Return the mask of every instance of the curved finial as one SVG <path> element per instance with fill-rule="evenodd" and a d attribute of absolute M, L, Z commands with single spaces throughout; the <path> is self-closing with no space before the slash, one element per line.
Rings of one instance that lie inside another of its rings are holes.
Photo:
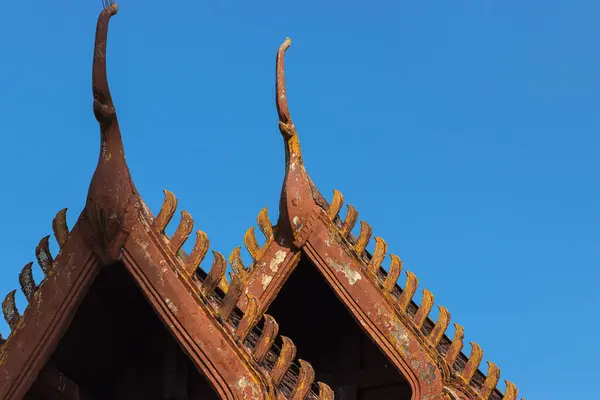
<path fill-rule="evenodd" d="M 283 136 L 286 143 L 286 163 L 288 168 L 294 170 L 299 166 L 303 164 L 301 155 L 300 146 L 295 127 L 292 121 L 288 105 L 286 86 L 285 82 L 284 59 L 285 52 L 291 46 L 291 39 L 287 38 L 278 49 L 276 63 L 276 105 L 279 118 L 279 129 Z"/>
<path fill-rule="evenodd" d="M 100 258 L 104 264 L 109 264 L 119 259 L 125 241 L 135 222 L 141 206 L 141 201 L 133 183 L 125 158 L 121 134 L 107 79 L 106 64 L 106 52 L 109 20 L 118 13 L 118 6 L 111 0 L 103 0 L 104 7 L 98 18 L 96 30 L 93 61 L 92 82 L 94 105 L 94 113 L 100 125 L 101 137 L 100 157 L 89 188 L 87 202 L 80 221 L 84 227 L 83 233 L 86 243 Z"/>
<path fill-rule="evenodd" d="M 280 124 L 281 133 L 287 136 L 291 136 L 295 134 L 295 130 L 291 118 L 288 105 L 286 90 L 285 79 L 284 58 L 286 50 L 291 46 L 291 40 L 288 36 L 280 46 L 277 54 L 276 69 L 276 103 Z"/>
<path fill-rule="evenodd" d="M 98 19 L 95 40 L 95 44 L 92 79 L 93 85 L 94 107 L 94 113 L 98 121 L 102 124 L 108 122 L 116 117 L 115 111 L 109 88 L 106 71 L 106 50 L 108 31 L 108 24 L 111 17 L 117 14 L 119 6 L 115 4 L 113 0 L 103 0 L 103 9 Z"/>
<path fill-rule="evenodd" d="M 279 240 L 285 242 L 290 232 L 292 241 L 296 246 L 300 246 L 302 242 L 300 233 L 307 225 L 309 216 L 316 206 L 326 210 L 330 209 L 327 202 L 316 188 L 305 169 L 297 132 L 291 117 L 289 109 L 285 82 L 284 59 L 285 52 L 291 46 L 291 40 L 287 38 L 278 49 L 276 63 L 276 103 L 279 120 L 279 128 L 285 141 L 285 153 L 286 169 L 280 204 L 280 217 L 278 223 L 278 232 Z"/>

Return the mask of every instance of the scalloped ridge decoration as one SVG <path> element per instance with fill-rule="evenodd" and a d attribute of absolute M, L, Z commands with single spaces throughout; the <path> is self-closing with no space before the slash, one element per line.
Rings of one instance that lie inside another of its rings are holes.
<path fill-rule="evenodd" d="M 341 192 L 334 190 L 333 198 L 326 212 L 334 227 L 346 241 L 348 248 L 355 252 L 355 259 L 362 261 L 362 267 L 377 284 L 384 296 L 393 302 L 398 312 L 405 314 L 413 325 L 415 331 L 420 333 L 431 348 L 435 349 L 442 361 L 461 378 L 462 383 L 481 399 L 494 399 L 517 400 L 517 386 L 506 380 L 506 390 L 503 398 L 497 386 L 500 374 L 498 367 L 493 363 L 489 363 L 487 376 L 479 369 L 483 356 L 483 351 L 477 343 L 471 342 L 471 354 L 467 357 L 461 351 L 463 347 L 464 331 L 461 325 L 455 324 L 456 329 L 454 339 L 450 340 L 444 335 L 450 323 L 450 314 L 445 307 L 439 306 L 439 314 L 437 322 L 433 322 L 429 317 L 434 301 L 434 295 L 428 290 L 423 288 L 423 296 L 419 306 L 413 301 L 418 285 L 418 279 L 414 273 L 407 271 L 406 283 L 402 289 L 397 282 L 402 270 L 402 261 L 397 255 L 390 254 L 390 264 L 387 271 L 382 267 L 388 248 L 384 239 L 375 236 L 375 249 L 372 255 L 366 249 L 372 236 L 372 227 L 366 222 L 361 220 L 361 229 L 357 239 L 351 232 L 358 220 L 358 213 L 353 206 L 347 205 L 348 213 L 343 221 L 339 215 L 345 200 Z"/>
<path fill-rule="evenodd" d="M 9 326 L 12 331 L 16 330 L 22 318 L 22 317 L 18 310 L 16 305 L 15 298 L 16 290 L 10 291 L 2 302 L 2 310 L 4 318 L 6 322 Z"/>
<path fill-rule="evenodd" d="M 58 212 L 53 220 L 52 225 L 53 230 L 55 238 L 58 244 L 60 249 L 62 249 L 67 241 L 69 235 L 69 231 L 66 219 L 67 213 L 67 207 Z"/>
<path fill-rule="evenodd" d="M 54 260 L 50 251 L 49 246 L 49 240 L 50 236 L 48 235 L 41 239 L 35 251 L 37 260 L 40 267 L 46 276 L 52 271 L 53 263 L 54 265 Z"/>
<path fill-rule="evenodd" d="M 54 273 L 54 260 L 49 247 L 50 234 L 41 239 L 35 250 L 36 259 L 44 275 L 41 284 L 37 284 L 33 276 L 33 262 L 29 262 L 24 266 L 19 274 L 18 279 L 20 287 L 28 303 L 23 313 L 20 313 L 16 304 L 15 297 L 17 290 L 10 291 L 2 303 L 2 312 L 5 320 L 9 326 L 11 333 L 17 329 L 23 319 L 23 315 L 29 306 L 34 300 L 39 288 L 43 283 L 48 275 Z M 66 220 L 67 209 L 65 208 L 57 213 L 52 222 L 52 229 L 56 240 L 59 246 L 59 252 L 63 249 L 69 238 L 70 234 Z M 0 333 L 0 347 L 10 338 L 10 333 L 6 339 Z"/>
<path fill-rule="evenodd" d="M 194 227 L 194 221 L 190 213 L 185 210 L 181 212 L 182 217 L 178 226 L 172 237 L 169 237 L 165 231 L 169 223 L 172 219 L 177 209 L 178 200 L 174 194 L 168 190 L 164 190 L 164 199 L 159 212 L 152 224 L 153 228 L 161 235 L 172 255 L 181 262 L 180 268 L 186 277 L 197 279 L 199 275 L 205 276 L 201 267 L 210 247 L 210 241 L 206 233 L 200 230 L 196 230 L 196 239 L 192 250 L 189 255 L 184 252 L 182 248 L 192 232 Z M 208 296 L 212 294 L 217 288 L 226 293 L 228 290 L 228 285 L 225 277 L 226 263 L 224 256 L 217 251 L 213 251 L 213 263 L 208 273 L 204 279 L 203 285 L 199 285 L 203 293 Z"/>
<path fill-rule="evenodd" d="M 468 357 L 462 353 L 464 334 L 460 325 L 453 342 L 444 334 L 449 322 L 450 316 L 446 309 L 440 307 L 441 313 L 436 324 L 428 317 L 434 302 L 433 294 L 425 289 L 423 299 L 420 305 L 412 301 L 419 283 L 415 274 L 407 271 L 406 285 L 402 289 L 396 282 L 403 265 L 397 256 L 389 256 L 393 260 L 388 273 L 382 266 L 387 250 L 387 244 L 381 237 L 375 237 L 375 250 L 373 254 L 366 250 L 373 234 L 371 225 L 361 220 L 360 232 L 357 238 L 351 232 L 358 220 L 358 213 L 354 207 L 348 205 L 348 212 L 343 222 L 339 215 L 344 203 L 344 197 L 340 191 L 334 190 L 333 199 L 330 203 L 323 199 L 305 171 L 298 136 L 289 111 L 284 73 L 284 55 L 291 43 L 288 37 L 280 47 L 277 54 L 276 71 L 276 103 L 279 120 L 279 127 L 285 143 L 286 169 L 280 205 L 280 216 L 285 215 L 292 232 L 295 246 L 301 247 L 310 231 L 307 227 L 315 217 L 315 213 L 305 212 L 300 205 L 300 199 L 311 198 L 322 208 L 335 229 L 345 241 L 348 251 L 358 261 L 369 280 L 375 283 L 386 299 L 395 306 L 397 312 L 403 314 L 412 325 L 413 330 L 421 337 L 423 343 L 428 343 L 437 354 L 439 363 L 447 362 L 445 366 L 463 379 L 456 381 L 464 384 L 463 393 L 479 393 L 487 377 L 479 370 L 482 354 L 478 345 L 473 345 L 472 354 Z M 250 252 L 256 252 L 255 243 L 249 239 Z M 494 396 L 499 395 L 498 391 L 494 390 Z"/>
<path fill-rule="evenodd" d="M 33 263 L 31 262 L 26 264 L 19 275 L 19 282 L 23 293 L 28 302 L 31 303 L 38 289 L 38 286 L 35 281 L 33 276 L 32 269 Z"/>
<path fill-rule="evenodd" d="M 166 247 L 179 262 L 176 267 L 183 275 L 193 282 L 198 290 L 195 295 L 200 296 L 202 301 L 210 305 L 217 319 L 226 326 L 233 337 L 245 351 L 250 359 L 262 366 L 267 375 L 287 399 L 303 399 L 309 394 L 314 398 L 325 400 L 333 400 L 333 392 L 329 386 L 321 382 L 314 382 L 314 370 L 310 364 L 300 359 L 295 364 L 296 348 L 290 338 L 280 337 L 282 348 L 277 347 L 278 325 L 274 318 L 267 314 L 259 314 L 260 307 L 257 299 L 251 295 L 246 297 L 245 312 L 238 305 L 242 299 L 245 279 L 249 269 L 242 264 L 239 246 L 231 253 L 230 262 L 234 271 L 231 282 L 224 288 L 223 284 L 227 262 L 221 253 L 214 251 L 213 264 L 207 273 L 202 272 L 201 265 L 210 247 L 208 236 L 202 231 L 196 231 L 196 241 L 190 256 L 180 250 L 193 229 L 194 221 L 189 213 L 182 211 L 182 220 L 172 238 L 167 237 L 165 229 L 176 211 L 177 199 L 173 193 L 165 190 L 165 198 L 159 214 L 153 223 L 155 229 L 162 237 Z M 274 239 L 273 228 L 268 218 L 268 213 L 266 207 L 257 215 L 258 226 L 265 236 L 267 242 L 261 247 L 255 244 L 255 238 L 250 237 L 249 231 L 253 235 L 253 228 L 247 232 L 244 241 L 251 254 L 258 259 L 266 246 Z M 292 372 L 291 368 L 301 371 L 299 375 Z"/>
<path fill-rule="evenodd" d="M 153 222 L 153 227 L 161 234 L 174 256 L 185 259 L 185 271 L 188 276 L 196 274 L 210 247 L 210 242 L 205 232 L 198 230 L 196 234 L 196 240 L 193 250 L 189 256 L 181 250 L 193 230 L 194 222 L 191 214 L 186 211 L 181 212 L 182 218 L 173 236 L 169 238 L 165 231 L 169 223 L 172 219 L 177 209 L 178 199 L 172 192 L 164 189 L 164 199 L 160 210 Z M 253 260 L 252 265 L 248 267 L 244 265 L 241 254 L 241 247 L 234 248 L 229 257 L 229 262 L 232 270 L 231 279 L 238 277 L 239 283 L 244 284 L 257 260 L 262 257 L 266 249 L 274 239 L 274 231 L 268 215 L 268 208 L 264 207 L 257 216 L 257 224 L 265 239 L 265 243 L 260 246 L 256 237 L 254 227 L 249 228 L 244 235 L 244 244 Z M 206 284 L 206 293 L 211 292 L 215 287 L 215 282 L 223 292 L 227 292 L 230 285 L 225 277 L 226 263 L 222 253 L 213 252 L 214 256 L 213 265 L 209 273 Z"/>
<path fill-rule="evenodd" d="M 253 271 L 255 266 L 262 258 L 267 249 L 274 240 L 274 230 L 268 214 L 268 208 L 264 207 L 259 213 L 257 217 L 257 224 L 265 239 L 263 246 L 259 245 L 256 235 L 255 228 L 251 227 L 245 232 L 243 240 L 246 249 L 252 258 L 252 262 L 250 266 L 244 265 L 241 254 L 241 247 L 235 248 L 230 255 L 229 260 L 232 272 L 230 274 L 232 282 L 236 277 L 240 283 L 244 287 Z"/>

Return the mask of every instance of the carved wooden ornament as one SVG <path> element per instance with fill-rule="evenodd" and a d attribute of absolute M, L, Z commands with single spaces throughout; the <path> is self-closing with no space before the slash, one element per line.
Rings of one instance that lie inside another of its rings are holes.
<path fill-rule="evenodd" d="M 21 288 L 29 304 L 22 313 L 17 309 L 14 290 L 2 301 L 2 313 L 12 332 L 6 339 L 0 336 L 0 399 L 19 400 L 23 398 L 52 354 L 95 278 L 107 266 L 120 262 L 133 278 L 156 313 L 199 371 L 203 373 L 219 396 L 225 399 L 334 399 L 334 392 L 326 383 L 314 381 L 318 373 L 309 362 L 296 358 L 297 349 L 291 337 L 279 336 L 278 322 L 266 312 L 302 256 L 310 260 L 357 322 L 390 362 L 409 382 L 414 399 L 517 399 L 517 388 L 508 381 L 503 395 L 496 387 L 500 376 L 498 366 L 489 362 L 487 375 L 479 370 L 484 353 L 478 344 L 471 342 L 469 357 L 463 353 L 464 331 L 458 323 L 452 340 L 445 333 L 450 321 L 450 313 L 441 305 L 438 321 L 432 321 L 429 314 L 434 304 L 434 295 L 424 288 L 419 305 L 413 299 L 418 289 L 418 278 L 408 270 L 402 287 L 397 282 L 403 269 L 400 258 L 391 253 L 389 267 L 384 266 L 389 247 L 384 239 L 372 236 L 373 228 L 362 220 L 359 237 L 350 233 L 358 220 L 358 211 L 348 204 L 345 220 L 340 218 L 345 198 L 336 190 L 330 205 L 311 180 L 303 161 L 298 133 L 290 115 L 284 76 L 284 56 L 292 42 L 287 38 L 276 53 L 276 102 L 280 130 L 285 146 L 285 171 L 277 224 L 272 226 L 266 207 L 258 213 L 257 224 L 265 239 L 261 247 L 253 227 L 246 231 L 242 241 L 252 258 L 251 266 L 243 264 L 239 247 L 230 252 L 231 280 L 225 278 L 227 262 L 222 254 L 214 250 L 212 266 L 204 273 L 203 263 L 210 248 L 209 236 L 199 229 L 194 233 L 194 219 L 183 210 L 181 221 L 170 238 L 165 230 L 177 210 L 177 197 L 165 190 L 165 201 L 155 218 L 137 191 L 127 165 L 117 115 L 108 84 L 106 68 L 108 24 L 119 8 L 113 1 L 105 1 L 97 23 L 92 70 L 93 111 L 100 127 L 100 157 L 89 188 L 85 207 L 71 231 L 66 222 L 66 209 L 59 211 L 51 226 L 61 252 L 54 257 L 49 251 L 49 235 L 41 240 L 34 253 L 45 278 L 39 284 L 33 279 L 32 262 L 26 265 L 19 276 Z M 181 248 L 191 235 L 195 243 L 189 256 Z M 372 239 L 375 249 L 372 255 L 367 249 Z"/>

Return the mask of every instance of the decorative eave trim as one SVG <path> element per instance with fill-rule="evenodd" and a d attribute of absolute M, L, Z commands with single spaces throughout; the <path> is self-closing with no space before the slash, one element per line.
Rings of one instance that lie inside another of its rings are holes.
<path fill-rule="evenodd" d="M 0 390 L 0 398 L 14 400 L 22 398 L 57 345 L 94 278 L 103 266 L 123 262 L 165 324 L 179 340 L 198 367 L 203 370 L 221 397 L 231 399 L 251 399 L 299 398 L 312 391 L 313 398 L 332 399 L 331 390 L 324 384 L 313 384 L 314 373 L 308 363 L 300 361 L 300 375 L 296 376 L 289 368 L 294 365 L 295 348 L 290 339 L 282 338 L 284 346 L 279 352 L 275 347 L 276 323 L 266 315 L 262 336 L 256 333 L 262 315 L 251 298 L 245 313 L 236 319 L 240 312 L 236 305 L 242 293 L 235 279 L 229 289 L 223 275 L 227 262 L 216 252 L 215 265 L 200 287 L 192 283 L 196 270 L 208 250 L 208 240 L 205 234 L 198 232 L 195 250 L 181 263 L 181 248 L 193 228 L 191 216 L 184 212 L 181 224 L 172 238 L 167 238 L 164 229 L 175 211 L 177 201 L 167 202 L 155 220 L 136 191 L 125 160 L 121 135 L 106 76 L 106 46 L 109 19 L 119 11 L 113 0 L 106 1 L 97 23 L 93 68 L 94 113 L 100 125 L 101 135 L 100 157 L 90 187 L 86 204 L 72 233 L 68 233 L 65 210 L 59 212 L 52 226 L 62 251 L 55 262 L 51 256 L 46 236 L 35 251 L 38 261 L 46 276 L 39 288 L 33 279 L 30 264 L 26 265 L 19 278 L 25 295 L 31 302 L 22 317 L 16 307 L 12 291 L 1 306 L 12 331 L 7 340 L 0 338 L 0 374 L 3 384 Z M 225 293 L 224 298 L 215 295 Z"/>
<path fill-rule="evenodd" d="M 175 269 L 171 268 L 172 259 L 154 242 L 151 232 L 146 232 L 141 224 L 133 230 L 126 243 L 123 255 L 123 263 L 138 283 L 157 314 L 193 362 L 205 375 L 221 398 L 240 398 L 275 399 L 275 391 L 263 378 L 262 374 L 247 364 L 237 345 L 233 343 L 202 301 L 198 301 L 188 292 L 188 288 Z"/>
<path fill-rule="evenodd" d="M 434 323 L 429 317 L 434 301 L 434 295 L 429 291 L 423 288 L 423 295 L 419 306 L 412 299 L 417 290 L 418 282 L 416 275 L 408 271 L 405 285 L 402 289 L 396 281 L 402 269 L 402 262 L 398 256 L 390 254 L 391 263 L 387 270 L 382 267 L 387 251 L 387 244 L 382 238 L 374 237 L 375 247 L 373 254 L 365 250 L 371 238 L 372 232 L 370 225 L 363 221 L 358 238 L 351 236 L 350 230 L 344 229 L 347 224 L 339 219 L 338 214 L 343 203 L 343 198 L 340 192 L 334 191 L 334 197 L 329 210 L 320 212 L 327 229 L 319 235 L 315 232 L 314 237 L 335 234 L 336 240 L 326 239 L 342 249 L 352 262 L 353 269 L 362 272 L 361 276 L 371 281 L 381 297 L 394 307 L 396 313 L 419 341 L 437 360 L 438 365 L 442 371 L 450 371 L 449 375 L 444 374 L 444 386 L 458 390 L 466 395 L 468 399 L 497 399 L 516 400 L 518 392 L 512 382 L 506 381 L 506 390 L 504 395 L 496 388 L 499 378 L 499 368 L 493 363 L 488 363 L 488 376 L 478 369 L 483 357 L 483 352 L 477 343 L 471 342 L 472 352 L 467 358 L 462 352 L 464 333 L 463 327 L 455 323 L 456 331 L 454 341 L 444 335 L 450 321 L 450 313 L 441 305 L 438 321 Z M 358 213 L 346 216 L 355 220 Z"/>
<path fill-rule="evenodd" d="M 240 270 L 234 274 L 225 293 L 217 282 L 223 282 L 226 264 L 222 255 L 214 251 L 213 265 L 207 273 L 200 267 L 209 248 L 209 238 L 201 231 L 197 231 L 196 240 L 190 256 L 183 253 L 181 248 L 193 230 L 193 219 L 189 213 L 182 211 L 182 219 L 172 237 L 167 236 L 165 229 L 175 212 L 176 197 L 171 192 L 165 191 L 165 201 L 154 222 L 141 218 L 126 243 L 124 262 L 141 281 L 149 281 L 156 292 L 151 295 L 151 302 L 159 314 L 166 313 L 180 321 L 180 325 L 168 321 L 167 326 L 180 341 L 190 356 L 206 374 L 214 373 L 209 367 L 219 371 L 214 381 L 229 382 L 235 381 L 256 382 L 257 391 L 262 391 L 262 398 L 267 398 L 271 392 L 287 398 L 301 398 L 310 392 L 315 399 L 333 399 L 331 389 L 324 383 L 315 383 L 311 365 L 301 359 L 294 365 L 295 347 L 289 338 L 281 337 L 282 349 L 275 347 L 278 329 L 276 321 L 270 316 L 266 315 L 255 297 L 243 293 L 245 274 Z M 270 232 L 265 220 L 267 214 L 261 211 L 259 222 L 265 231 Z M 207 339 L 218 334 L 220 343 L 206 346 Z M 222 356 L 225 346 L 236 358 Z M 229 375 L 246 370 L 245 378 Z M 302 373 L 298 376 L 291 371 L 293 367 Z M 185 297 L 173 295 L 183 292 L 190 295 Z M 232 263 L 240 261 L 232 256 Z M 192 310 L 194 315 L 184 315 Z M 245 299 L 243 311 L 240 306 Z M 197 343 L 206 343 L 202 347 Z M 258 398 L 255 393 L 251 398 Z"/>
<path fill-rule="evenodd" d="M 413 300 L 418 281 L 410 271 L 403 289 L 396 282 L 401 270 L 401 260 L 392 254 L 389 272 L 381 267 L 388 249 L 384 240 L 377 237 L 373 255 L 365 251 L 373 233 L 370 225 L 361 221 L 361 233 L 357 239 L 350 233 L 359 216 L 351 206 L 343 223 L 338 215 L 343 203 L 341 193 L 335 192 L 331 206 L 323 198 L 311 180 L 304 166 L 297 132 L 289 112 L 284 76 L 284 54 L 291 42 L 287 39 L 277 53 L 276 103 L 286 154 L 286 168 L 277 226 L 270 229 L 266 214 L 258 221 L 267 238 L 265 246 L 259 248 L 253 231 L 247 232 L 244 241 L 254 261 L 250 268 L 244 267 L 238 247 L 229 258 L 234 272 L 230 284 L 224 279 L 225 258 L 216 252 L 213 268 L 204 276 L 197 270 L 208 249 L 208 237 L 198 231 L 196 245 L 189 257 L 179 251 L 194 227 L 191 216 L 185 212 L 173 238 L 167 238 L 163 231 L 177 207 L 167 201 L 155 220 L 137 193 L 126 164 L 120 130 L 106 75 L 106 45 L 109 19 L 119 11 L 113 0 L 108 0 L 98 20 L 93 67 L 94 112 L 101 129 L 100 158 L 90 186 L 86 205 L 70 235 L 63 210 L 57 215 L 53 227 L 61 250 L 55 261 L 50 254 L 47 237 L 40 242 L 35 254 L 46 278 L 38 286 L 33 279 L 29 263 L 18 277 L 29 304 L 22 316 L 17 308 L 12 291 L 2 302 L 2 311 L 12 331 L 6 340 L 0 337 L 0 398 L 14 400 L 22 398 L 57 344 L 94 277 L 102 266 L 123 260 L 163 320 L 224 398 L 258 398 L 280 396 L 299 400 L 309 393 L 322 399 L 334 398 L 331 390 L 323 383 L 314 384 L 314 372 L 308 363 L 299 359 L 298 375 L 290 372 L 296 350 L 289 338 L 281 338 L 282 349 L 274 347 L 277 330 L 276 322 L 264 312 L 297 263 L 302 250 L 308 255 L 362 325 L 412 384 L 414 398 L 445 399 L 496 399 L 517 400 L 517 388 L 507 380 L 504 397 L 496 388 L 499 377 L 498 367 L 490 362 L 487 378 L 478 368 L 484 352 L 474 342 L 469 358 L 461 353 L 464 336 L 462 327 L 458 324 L 452 341 L 444 335 L 451 318 L 448 311 L 441 306 L 438 322 L 432 322 L 428 315 L 433 305 L 433 295 L 425 290 L 419 307 Z M 237 372 L 228 372 L 196 341 L 205 334 L 200 321 L 215 329 L 211 338 L 222 344 Z M 266 285 L 259 281 L 267 265 L 281 258 L 283 267 L 274 271 Z M 354 300 L 361 296 L 374 300 L 368 304 Z"/>
<path fill-rule="evenodd" d="M 118 7 L 111 0 L 103 3 L 104 7 L 99 16 L 96 28 L 92 80 L 94 103 L 94 112 L 101 128 L 101 141 L 99 162 L 91 182 L 86 204 L 72 232 L 68 232 L 66 220 L 66 209 L 59 212 L 52 224 L 56 239 L 61 249 L 56 261 L 52 257 L 49 247 L 49 236 L 42 239 L 36 249 L 36 258 L 45 277 L 39 286 L 33 278 L 31 264 L 27 264 L 18 277 L 24 294 L 29 304 L 22 316 L 17 309 L 14 297 L 15 291 L 9 293 L 2 305 L 3 313 L 11 329 L 11 333 L 6 341 L 0 339 L 0 377 L 3 383 L 0 388 L 0 399 L 21 399 L 51 354 L 70 322 L 87 289 L 101 267 L 118 261 L 122 247 L 132 222 L 130 217 L 142 202 L 137 194 L 125 161 L 120 131 L 106 76 L 106 49 L 109 19 L 118 12 Z"/>
<path fill-rule="evenodd" d="M 372 227 L 362 220 L 359 237 L 354 237 L 351 232 L 359 218 L 355 207 L 349 206 L 345 221 L 340 220 L 339 213 L 344 203 L 342 194 L 336 190 L 331 205 L 326 201 L 312 182 L 304 166 L 297 132 L 289 111 L 284 75 L 284 55 L 291 42 L 287 38 L 277 53 L 276 101 L 279 118 L 279 127 L 284 140 L 286 159 L 286 171 L 281 195 L 279 220 L 277 225 L 280 229 L 282 242 L 293 243 L 286 254 L 287 265 L 272 276 L 266 275 L 265 265 L 273 260 L 273 252 L 264 255 L 258 268 L 254 269 L 251 276 L 255 282 L 267 278 L 271 283 L 263 288 L 255 284 L 244 287 L 247 293 L 261 299 L 262 307 L 266 309 L 299 260 L 299 248 L 306 253 L 326 277 L 338 295 L 380 346 L 412 383 L 414 399 L 421 398 L 433 383 L 418 371 L 434 367 L 436 371 L 435 393 L 430 391 L 428 395 L 451 397 L 451 393 L 461 393 L 467 399 L 496 399 L 517 400 L 517 389 L 509 381 L 504 395 L 495 387 L 500 376 L 496 364 L 490 363 L 487 377 L 478 369 L 484 353 L 476 343 L 472 343 L 472 354 L 468 357 L 462 354 L 463 340 L 463 328 L 456 324 L 456 336 L 452 341 L 444 334 L 451 319 L 449 312 L 441 306 L 437 324 L 430 320 L 429 314 L 434 302 L 433 293 L 423 290 L 423 298 L 419 307 L 413 300 L 418 284 L 417 276 L 407 271 L 407 282 L 402 290 L 396 282 L 402 269 L 402 261 L 393 254 L 388 272 L 382 267 L 387 251 L 387 243 L 381 238 L 375 237 L 375 250 L 372 255 L 366 250 L 372 235 Z M 390 340 L 391 326 L 402 327 L 409 339 L 406 343 L 409 348 L 421 354 L 418 359 L 410 360 L 410 352 L 396 341 Z M 373 303 L 381 309 L 370 315 L 368 309 L 372 304 L 365 303 Z M 370 302 L 356 303 L 353 298 L 369 298 Z M 427 362 L 427 368 L 415 367 L 418 362 Z"/>
<path fill-rule="evenodd" d="M 48 246 L 48 237 L 43 238 L 36 250 L 38 262 L 44 273 L 44 278 L 39 285 L 33 280 L 30 263 L 25 266 L 19 277 L 22 289 L 29 304 L 21 315 L 18 311 L 14 299 L 14 290 L 5 299 L 2 306 L 4 316 L 11 328 L 11 333 L 4 343 L 0 343 L 0 398 L 6 400 L 19 400 L 23 398 L 50 357 L 70 323 L 76 310 L 101 267 L 100 261 L 81 239 L 80 226 L 76 225 L 70 235 L 64 223 L 58 230 L 59 246 L 62 241 L 61 249 L 55 260 L 51 255 Z"/>
<path fill-rule="evenodd" d="M 256 239 L 254 227 L 249 228 L 244 235 L 244 244 L 252 259 L 251 265 L 245 266 L 241 258 L 240 247 L 234 249 L 229 258 L 232 267 L 231 280 L 235 279 L 242 284 L 244 293 L 248 294 L 252 293 L 256 296 L 261 312 L 265 311 L 270 303 L 269 299 L 274 299 L 284 281 L 300 259 L 300 250 L 289 239 L 290 233 L 279 226 L 272 226 L 268 216 L 268 211 L 266 207 L 260 211 L 256 222 L 266 239 L 261 247 Z M 242 296 L 238 305 L 240 309 L 245 310 L 246 304 L 246 297 Z M 225 286 L 228 282 L 223 280 Z M 286 271 L 283 275 L 280 271 Z"/>

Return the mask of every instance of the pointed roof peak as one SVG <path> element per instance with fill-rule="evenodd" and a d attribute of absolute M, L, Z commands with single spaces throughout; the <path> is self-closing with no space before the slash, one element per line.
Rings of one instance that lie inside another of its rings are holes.
<path fill-rule="evenodd" d="M 280 202 L 280 218 L 278 223 L 280 236 L 289 236 L 291 231 L 296 246 L 301 245 L 301 231 L 310 224 L 309 220 L 315 209 L 320 207 L 325 210 L 329 207 L 326 201 L 315 186 L 305 168 L 300 144 L 297 131 L 290 114 L 288 103 L 285 79 L 284 59 L 285 53 L 291 44 L 291 38 L 287 38 L 278 49 L 276 63 L 276 103 L 279 119 L 279 129 L 284 139 L 285 145 L 286 170 Z"/>
<path fill-rule="evenodd" d="M 121 250 L 138 214 L 135 209 L 144 209 L 143 204 L 133 183 L 125 158 L 124 148 L 115 108 L 108 83 L 106 63 L 108 29 L 109 21 L 118 11 L 118 6 L 111 0 L 106 0 L 102 2 L 104 7 L 99 16 L 96 30 L 92 74 L 93 106 L 94 114 L 100 125 L 100 157 L 90 185 L 86 205 L 80 218 L 84 231 L 86 242 L 102 260 L 104 264 L 109 264 L 119 259 Z"/>

